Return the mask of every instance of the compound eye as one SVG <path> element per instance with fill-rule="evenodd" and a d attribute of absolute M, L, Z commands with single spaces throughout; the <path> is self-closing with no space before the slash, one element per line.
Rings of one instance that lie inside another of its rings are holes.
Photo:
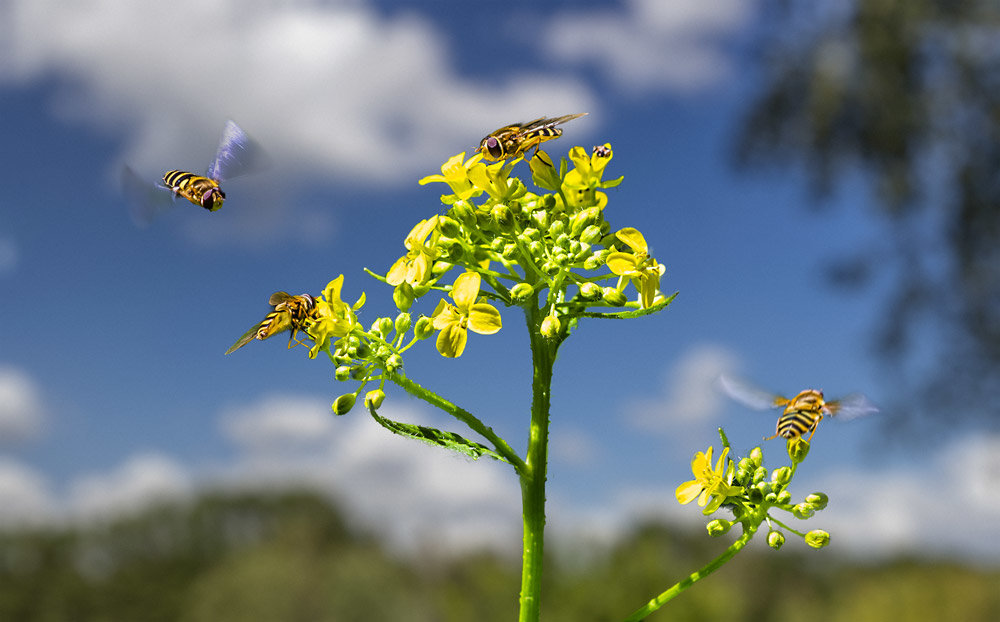
<path fill-rule="evenodd" d="M 485 142 L 486 149 L 490 156 L 496 159 L 500 158 L 505 154 L 499 140 L 495 137 L 489 137 Z"/>

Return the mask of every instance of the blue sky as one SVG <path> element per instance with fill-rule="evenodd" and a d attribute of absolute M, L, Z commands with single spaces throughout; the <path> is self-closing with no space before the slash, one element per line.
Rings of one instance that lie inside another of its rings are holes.
<path fill-rule="evenodd" d="M 402 548 L 441 527 L 454 547 L 486 542 L 519 552 L 518 488 L 501 464 L 472 462 L 390 436 L 359 412 L 335 419 L 328 405 L 347 388 L 332 381 L 332 369 L 275 339 L 223 356 L 225 349 L 264 314 L 271 291 L 318 293 L 331 277 L 346 274 L 345 299 L 366 291 L 368 318 L 394 313 L 389 289 L 362 274 L 363 267 L 384 271 L 403 251 L 402 240 L 415 222 L 441 210 L 438 189 L 415 184 L 455 153 L 472 150 L 486 132 L 513 121 L 587 111 L 548 152 L 608 142 L 616 148 L 609 175 L 625 175 L 606 212 L 614 227 L 637 226 L 667 269 L 663 289 L 681 293 L 668 311 L 639 321 L 584 324 L 562 348 L 554 384 L 550 524 L 555 533 L 610 538 L 640 517 L 700 522 L 698 510 L 677 506 L 672 490 L 688 478 L 692 453 L 719 442 L 714 429 L 723 424 L 737 449 L 745 451 L 773 432 L 774 419 L 725 401 L 711 386 L 719 372 L 735 373 L 781 393 L 819 386 L 830 396 L 862 390 L 876 402 L 892 396 L 868 347 L 882 299 L 879 291 L 847 296 L 823 284 L 822 267 L 851 249 L 877 243 L 887 230 L 867 212 L 865 192 L 846 188 L 828 210 L 814 211 L 803 171 L 792 169 L 739 174 L 730 167 L 733 132 L 761 74 L 746 51 L 758 7 L 744 0 L 554 4 L 433 2 L 414 9 L 400 3 L 288 1 L 247 6 L 237 0 L 71 4 L 13 0 L 0 9 L 0 286 L 7 295 L 0 322 L 0 524 L 92 520 L 140 508 L 157 498 L 185 498 L 204 488 L 250 488 L 307 482 L 345 502 L 358 521 L 380 530 Z M 952 503 L 963 507 L 971 524 L 996 515 L 1000 438 L 973 434 L 911 452 L 877 453 L 884 430 L 875 417 L 846 424 L 824 423 L 797 481 L 797 495 L 824 489 L 833 501 L 809 526 L 830 529 L 840 549 L 861 553 L 924 550 L 997 559 L 1000 541 L 985 545 L 955 520 Z M 405 360 L 408 375 L 470 409 L 523 451 L 530 394 L 527 342 L 515 311 L 504 310 L 505 329 L 491 338 L 474 335 L 460 360 L 443 360 L 428 343 Z M 215 214 L 181 203 L 144 230 L 132 225 L 115 181 L 125 161 L 151 181 L 170 168 L 204 170 L 227 118 L 234 119 L 267 149 L 269 169 L 225 184 L 228 202 Z M 404 394 L 391 394 L 384 411 L 392 418 L 449 424 Z M 765 448 L 777 466 L 782 444 L 774 440 Z"/>

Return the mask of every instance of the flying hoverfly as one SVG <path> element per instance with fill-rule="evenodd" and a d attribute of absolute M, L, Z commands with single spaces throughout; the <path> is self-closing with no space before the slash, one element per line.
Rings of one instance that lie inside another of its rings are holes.
<path fill-rule="evenodd" d="M 242 347 L 254 339 L 264 340 L 274 335 L 287 330 L 291 330 L 292 334 L 289 341 L 289 348 L 293 347 L 293 343 L 302 343 L 295 338 L 298 331 L 304 330 L 305 321 L 310 318 L 315 308 L 316 300 L 313 296 L 306 294 L 294 296 L 284 292 L 276 292 L 269 297 L 269 304 L 274 308 L 262 321 L 252 327 L 237 340 L 224 354 L 228 354 Z"/>
<path fill-rule="evenodd" d="M 782 414 L 778 418 L 775 434 L 763 440 L 771 440 L 779 436 L 789 440 L 799 438 L 810 432 L 806 442 L 810 441 L 819 423 L 826 416 L 836 416 L 840 419 L 847 420 L 873 413 L 879 410 L 862 394 L 851 394 L 838 400 L 826 401 L 822 390 L 807 389 L 790 398 L 774 394 L 722 375 L 718 382 L 723 391 L 733 399 L 755 410 L 765 410 L 773 408 L 783 408 Z"/>
<path fill-rule="evenodd" d="M 542 142 L 559 137 L 562 133 L 562 129 L 555 126 L 583 116 L 588 113 L 578 113 L 552 118 L 539 118 L 529 122 L 513 124 L 499 128 L 482 139 L 480 145 L 475 151 L 483 153 L 484 160 L 501 160 L 515 157 L 533 148 L 537 148 Z"/>
<path fill-rule="evenodd" d="M 169 206 L 168 197 L 181 197 L 196 205 L 213 212 L 221 208 L 227 194 L 220 188 L 220 182 L 248 173 L 257 167 L 261 158 L 259 148 L 234 121 L 228 120 L 224 129 L 214 159 L 204 176 L 181 170 L 170 170 L 163 175 L 162 180 L 154 184 L 147 183 L 127 165 L 122 168 L 122 186 L 132 212 L 133 219 L 140 225 L 147 225 L 161 209 Z"/>

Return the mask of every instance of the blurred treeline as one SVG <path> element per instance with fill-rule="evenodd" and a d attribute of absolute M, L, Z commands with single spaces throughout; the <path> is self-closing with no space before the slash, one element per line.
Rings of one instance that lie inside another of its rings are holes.
<path fill-rule="evenodd" d="M 454 557 L 432 553 L 403 557 L 387 552 L 373 536 L 351 529 L 337 510 L 320 498 L 303 492 L 277 495 L 209 496 L 188 504 L 162 506 L 138 516 L 71 529 L 24 530 L 0 534 L 0 620 L 273 621 L 510 621 L 516 617 L 519 560 L 483 553 Z M 797 620 L 849 620 L 855 622 L 894 620 L 995 620 L 1000 607 L 1000 570 L 910 559 L 861 566 L 838 557 L 834 549 L 815 551 L 796 547 L 791 538 L 782 552 L 754 546 L 650 619 Z M 728 543 L 708 538 L 703 530 L 679 532 L 650 524 L 635 531 L 612 548 L 581 544 L 578 550 L 557 552 L 549 562 L 543 619 L 550 622 L 621 620 L 651 597 L 719 553 Z"/>

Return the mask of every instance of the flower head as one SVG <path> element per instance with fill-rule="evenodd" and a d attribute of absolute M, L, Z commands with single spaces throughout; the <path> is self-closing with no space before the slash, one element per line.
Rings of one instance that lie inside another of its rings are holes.
<path fill-rule="evenodd" d="M 349 334 L 357 324 L 357 319 L 354 312 L 362 307 L 366 299 L 363 292 L 354 305 L 349 305 L 341 300 L 341 293 L 344 277 L 341 275 L 329 282 L 322 295 L 316 302 L 313 319 L 306 330 L 316 344 L 310 350 L 310 357 L 315 357 L 318 352 L 325 347 L 331 338 L 339 339 Z"/>
<path fill-rule="evenodd" d="M 440 253 L 435 245 L 438 237 L 437 229 L 439 220 L 438 214 L 431 218 L 423 220 L 416 224 L 405 239 L 404 244 L 408 252 L 405 256 L 399 258 L 389 270 L 386 276 L 386 282 L 391 285 L 397 286 L 404 282 L 414 285 L 424 284 L 431 272 L 431 268 Z M 433 233 L 431 244 L 427 244 L 427 238 Z"/>
<path fill-rule="evenodd" d="M 465 151 L 452 157 L 441 167 L 442 175 L 432 175 L 422 178 L 418 182 L 421 186 L 434 182 L 443 182 L 448 184 L 453 191 L 455 199 L 465 200 L 478 195 L 482 193 L 482 189 L 473 186 L 469 178 L 469 170 L 481 161 L 482 153 L 477 153 L 464 162 Z M 445 203 L 450 203 L 454 201 L 446 201 L 442 198 Z"/>
<path fill-rule="evenodd" d="M 713 449 L 711 445 L 706 452 L 697 452 L 691 464 L 695 479 L 680 485 L 676 490 L 676 497 L 679 503 L 686 504 L 698 497 L 698 505 L 704 507 L 703 513 L 707 515 L 717 510 L 727 498 L 741 494 L 743 489 L 732 485 L 735 472 L 735 468 L 731 460 L 727 463 L 728 447 L 724 448 L 714 468 L 711 465 Z"/>
<path fill-rule="evenodd" d="M 617 251 L 609 254 L 606 261 L 607 266 L 613 273 L 630 279 L 639 291 L 641 308 L 649 308 L 653 303 L 659 288 L 659 280 L 666 268 L 649 255 L 648 246 L 641 232 L 636 229 L 629 227 L 616 232 L 616 237 L 632 249 L 632 253 Z"/>
<path fill-rule="evenodd" d="M 456 278 L 451 291 L 451 296 L 455 304 L 451 304 L 442 299 L 433 315 L 433 326 L 440 331 L 436 344 L 440 353 L 447 357 L 458 357 L 463 353 L 467 338 L 467 330 L 486 335 L 495 333 L 501 329 L 501 317 L 498 311 L 488 303 L 476 303 L 482 278 L 475 272 L 466 272 Z"/>

